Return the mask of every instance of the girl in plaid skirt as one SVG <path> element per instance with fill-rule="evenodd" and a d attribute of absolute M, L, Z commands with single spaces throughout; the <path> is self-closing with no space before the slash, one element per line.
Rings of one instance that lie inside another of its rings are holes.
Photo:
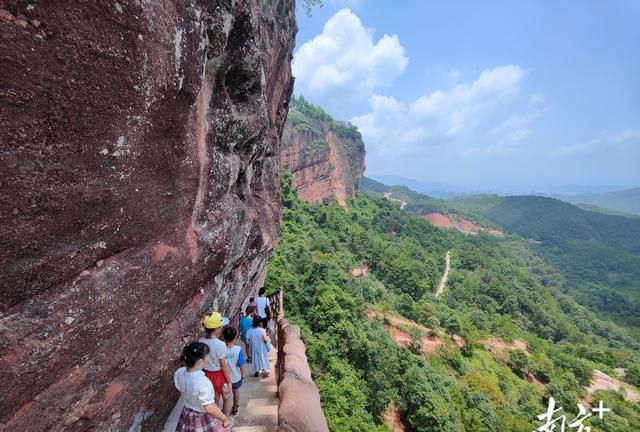
<path fill-rule="evenodd" d="M 208 345 L 200 342 L 192 342 L 183 349 L 182 360 L 186 362 L 186 367 L 179 368 L 174 374 L 174 381 L 176 388 L 180 391 L 185 405 L 179 419 L 176 432 L 231 432 L 231 421 L 220 409 L 216 404 L 213 386 L 202 370 L 205 364 L 205 359 L 209 351 Z"/>

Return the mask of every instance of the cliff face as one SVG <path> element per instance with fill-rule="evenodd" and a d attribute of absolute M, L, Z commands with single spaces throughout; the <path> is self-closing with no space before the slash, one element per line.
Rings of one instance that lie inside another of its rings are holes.
<path fill-rule="evenodd" d="M 319 107 L 309 104 L 303 99 L 292 98 L 289 116 L 284 129 L 281 152 L 281 166 L 292 172 L 294 185 L 300 198 L 308 202 L 325 203 L 335 199 L 342 206 L 346 206 L 346 198 L 355 196 L 361 178 L 365 169 L 365 150 L 361 135 L 354 126 L 344 122 L 335 121 Z"/>
<path fill-rule="evenodd" d="M 73 430 L 157 430 L 177 397 L 171 378 L 182 345 L 200 332 L 199 317 L 211 307 L 233 315 L 247 295 L 261 283 L 266 262 L 279 237 L 279 144 L 292 86 L 290 63 L 296 29 L 293 0 L 195 1 L 156 2 L 125 0 L 114 2 L 28 2 L 12 0 L 0 2 L 0 144 L 1 148 L 0 275 L 0 430 L 44 431 Z"/>

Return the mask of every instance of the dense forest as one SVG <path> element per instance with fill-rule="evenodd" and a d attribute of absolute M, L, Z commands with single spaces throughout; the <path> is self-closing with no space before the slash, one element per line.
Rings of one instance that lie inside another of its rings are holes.
<path fill-rule="evenodd" d="M 586 390 L 595 369 L 616 378 L 615 368 L 627 368 L 626 381 L 640 386 L 640 344 L 623 328 L 603 320 L 561 291 L 564 276 L 534 251 L 531 244 L 519 236 L 494 237 L 487 235 L 468 236 L 455 231 L 438 229 L 384 199 L 362 196 L 348 201 L 348 212 L 337 206 L 311 205 L 298 200 L 289 175 L 284 173 L 282 188 L 283 211 L 282 238 L 268 266 L 266 285 L 269 291 L 285 288 L 285 313 L 289 319 L 301 327 L 310 365 L 322 396 L 322 405 L 332 431 L 387 431 L 382 416 L 394 406 L 408 431 L 530 431 L 540 426 L 536 416 L 546 411 L 548 397 L 553 396 L 571 420 L 577 413 L 577 399 L 602 401 L 613 410 L 602 420 L 592 417 L 585 421 L 599 431 L 621 431 L 640 430 L 640 408 L 613 391 L 597 391 L 589 396 Z M 433 295 L 444 268 L 446 251 L 451 251 L 451 269 L 444 293 L 438 298 Z M 397 334 L 408 335 L 410 343 L 400 343 Z M 424 344 L 433 342 L 434 349 L 427 350 Z M 507 347 L 502 354 L 496 347 Z"/>
<path fill-rule="evenodd" d="M 401 186 L 390 187 L 368 179 L 362 179 L 362 191 L 379 197 L 386 191 L 408 202 L 405 210 L 418 214 L 422 214 L 434 211 L 464 215 L 485 225 L 499 228 L 526 238 L 530 242 L 535 253 L 541 256 L 555 268 L 562 277 L 559 287 L 580 303 L 626 326 L 633 326 L 636 337 L 640 337 L 640 219 L 599 213 L 585 210 L 556 199 L 533 196 L 514 196 L 480 195 L 441 200 L 422 195 Z"/>

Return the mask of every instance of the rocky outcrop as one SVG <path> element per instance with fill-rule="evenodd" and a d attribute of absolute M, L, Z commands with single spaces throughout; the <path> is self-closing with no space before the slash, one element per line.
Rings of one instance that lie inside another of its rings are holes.
<path fill-rule="evenodd" d="M 365 150 L 361 135 L 353 125 L 343 122 L 335 121 L 319 107 L 309 104 L 302 98 L 293 98 L 283 136 L 281 154 L 281 166 L 292 173 L 294 186 L 297 190 L 300 198 L 308 202 L 319 203 L 328 203 L 334 199 L 342 206 L 346 206 L 346 199 L 356 195 L 361 178 L 365 170 Z"/>
<path fill-rule="evenodd" d="M 265 264 L 279 237 L 279 143 L 292 85 L 290 62 L 296 29 L 293 0 L 243 0 L 150 2 L 141 0 L 45 2 L 8 0 L 0 3 L 0 175 L 2 187 L 0 214 L 0 383 L 0 429 L 10 431 L 157 430 L 177 397 L 171 378 L 182 344 L 199 333 L 199 316 L 212 307 L 232 315 L 263 276 Z"/>

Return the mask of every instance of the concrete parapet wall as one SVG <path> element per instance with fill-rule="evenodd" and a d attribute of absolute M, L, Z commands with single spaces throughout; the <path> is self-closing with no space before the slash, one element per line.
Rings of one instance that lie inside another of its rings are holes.
<path fill-rule="evenodd" d="M 279 369 L 283 375 L 278 389 L 280 400 L 279 407 L 278 432 L 329 432 L 326 420 L 321 408 L 319 391 L 312 379 L 305 352 L 306 348 L 304 344 L 300 339 L 300 330 L 298 326 L 291 325 L 284 319 L 280 319 L 280 325 L 282 329 L 281 333 L 283 340 L 279 342 L 283 352 L 282 360 L 283 364 Z"/>

